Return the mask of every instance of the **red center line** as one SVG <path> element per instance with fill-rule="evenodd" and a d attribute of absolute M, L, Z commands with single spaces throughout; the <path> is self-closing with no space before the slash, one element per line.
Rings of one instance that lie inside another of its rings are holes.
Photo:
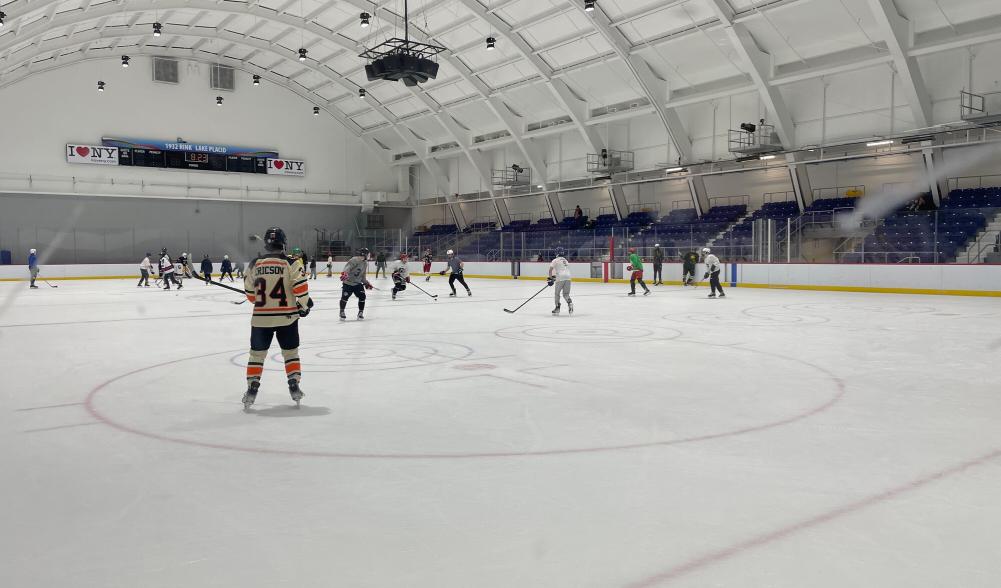
<path fill-rule="evenodd" d="M 996 449 L 988 453 L 956 465 L 924 476 L 901 485 L 864 498 L 797 522 L 737 543 L 728 547 L 697 557 L 665 571 L 626 585 L 626 588 L 640 588 L 664 584 L 705 568 L 743 554 L 748 551 L 774 543 L 806 530 L 816 527 L 875 505 L 892 500 L 904 494 L 916 491 L 933 483 L 983 465 L 1001 457 L 1001 449 Z"/>

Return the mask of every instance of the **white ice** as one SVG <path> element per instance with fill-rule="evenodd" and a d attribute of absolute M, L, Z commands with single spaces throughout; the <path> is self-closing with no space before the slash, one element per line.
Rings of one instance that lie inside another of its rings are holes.
<path fill-rule="evenodd" d="M 179 293 L 136 288 L 133 281 L 66 281 L 30 292 L 24 283 L 0 284 L 0 399 L 0 587 L 172 587 L 532 587 L 993 588 L 1001 584 L 1001 377 L 1001 307 L 997 299 L 730 289 L 725 300 L 707 300 L 705 288 L 656 287 L 652 297 L 627 298 L 625 285 L 576 283 L 574 316 L 551 317 L 551 289 L 513 315 L 505 313 L 544 285 L 539 282 L 471 280 L 474 296 L 449 299 L 442 277 L 423 286 L 443 296 L 437 303 L 411 288 L 393 303 L 386 280 L 377 280 L 364 322 L 337 320 L 337 278 L 311 281 L 318 307 L 301 323 L 304 407 L 292 409 L 275 346 L 256 407 L 248 414 L 241 409 L 250 312 L 238 295 L 189 280 Z"/>

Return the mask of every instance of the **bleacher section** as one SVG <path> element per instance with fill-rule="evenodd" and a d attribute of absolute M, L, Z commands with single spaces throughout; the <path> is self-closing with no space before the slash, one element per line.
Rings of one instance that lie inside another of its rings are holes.
<path fill-rule="evenodd" d="M 454 234 L 458 232 L 457 226 L 453 224 L 443 225 L 433 225 L 424 231 L 418 231 L 414 233 L 415 237 L 421 236 L 444 235 Z"/>
<path fill-rule="evenodd" d="M 753 236 L 753 224 L 759 220 L 783 220 L 800 216 L 798 204 L 794 201 L 766 203 L 738 224 L 722 235 L 721 239 L 717 239 L 717 243 L 732 247 L 741 247 L 751 245 Z"/>
<path fill-rule="evenodd" d="M 902 210 L 886 218 L 855 252 L 845 257 L 845 262 L 897 263 L 908 261 L 927 263 L 947 263 L 954 262 L 958 253 L 966 249 L 969 243 L 997 213 L 996 209 L 1001 208 L 1001 188 L 978 188 L 974 189 L 953 190 L 945 201 L 942 208 L 937 211 L 912 211 Z"/>

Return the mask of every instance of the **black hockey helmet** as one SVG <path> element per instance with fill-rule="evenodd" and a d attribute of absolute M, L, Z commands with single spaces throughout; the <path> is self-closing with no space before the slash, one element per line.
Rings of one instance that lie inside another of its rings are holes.
<path fill-rule="evenodd" d="M 557 257 L 565 257 L 566 252 L 564 248 L 562 247 L 558 247 L 555 249 L 555 253 Z"/>
<path fill-rule="evenodd" d="M 287 241 L 285 232 L 280 227 L 271 227 L 266 230 L 263 237 L 266 250 L 270 252 L 279 252 L 284 251 Z"/>
<path fill-rule="evenodd" d="M 168 248 L 164 247 L 161 250 L 161 255 L 166 255 L 168 250 L 166 249 Z"/>
<path fill-rule="evenodd" d="M 370 252 L 368 248 L 364 247 L 358 249 L 357 254 L 360 256 L 366 257 L 368 256 Z"/>

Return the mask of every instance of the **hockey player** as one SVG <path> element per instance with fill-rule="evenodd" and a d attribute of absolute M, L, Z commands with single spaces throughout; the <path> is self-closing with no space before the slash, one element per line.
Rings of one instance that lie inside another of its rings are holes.
<path fill-rule="evenodd" d="M 628 296 L 635 296 L 635 286 L 637 282 L 641 285 L 644 290 L 644 296 L 649 295 L 651 292 L 643 280 L 643 270 L 642 261 L 635 247 L 629 249 L 630 257 L 629 256 L 630 264 L 626 269 L 631 272 L 630 279 L 630 284 L 631 290 Z"/>
<path fill-rule="evenodd" d="M 430 282 L 432 262 L 433 260 L 433 255 L 430 248 L 426 248 L 422 256 L 423 260 L 423 272 L 426 276 L 426 282 Z"/>
<path fill-rule="evenodd" d="M 208 286 L 210 282 L 213 270 L 213 265 L 207 254 L 204 254 L 203 260 L 201 262 L 200 267 L 204 281 L 206 286 Z"/>
<path fill-rule="evenodd" d="M 191 269 L 190 269 L 188 253 L 184 252 L 186 253 L 182 253 L 178 261 L 181 267 L 181 271 L 182 275 L 186 278 L 192 278 Z"/>
<path fill-rule="evenodd" d="M 164 289 L 169 291 L 171 282 L 177 285 L 179 291 L 183 286 L 177 278 L 175 274 L 175 267 L 173 262 L 169 256 L 166 248 L 161 249 L 161 258 L 159 262 L 159 272 L 165 285 Z"/>
<path fill-rule="evenodd" d="M 298 348 L 299 344 L 298 320 L 308 315 L 313 303 L 308 293 L 308 282 L 303 274 L 301 261 L 285 255 L 286 237 L 284 231 L 276 226 L 265 231 L 263 239 L 267 253 L 253 260 L 247 270 L 244 285 L 247 298 L 253 305 L 250 352 L 246 372 L 248 387 L 243 399 L 245 410 L 254 404 L 259 389 L 265 360 L 273 338 L 277 338 L 282 353 L 289 392 L 292 399 L 298 406 L 304 394 L 300 388 L 301 370 Z"/>
<path fill-rule="evenodd" d="M 240 279 L 245 279 L 245 263 L 241 261 L 234 264 L 236 271 L 236 277 Z"/>
<path fill-rule="evenodd" d="M 387 266 L 387 255 L 384 251 L 380 251 L 377 255 L 376 260 L 376 270 L 375 275 L 378 280 L 379 274 L 381 269 L 383 278 L 386 278 Z"/>
<path fill-rule="evenodd" d="M 555 307 L 551 314 L 559 315 L 561 310 L 561 303 L 560 298 L 561 294 L 567 303 L 568 309 L 568 313 L 572 314 L 574 309 L 572 300 L 570 296 L 572 281 L 572 276 L 567 259 L 565 257 L 565 251 L 561 246 L 556 249 L 556 256 L 552 261 L 550 265 L 548 277 L 548 284 L 551 286 L 555 284 Z"/>
<path fill-rule="evenodd" d="M 317 280 L 317 266 L 315 257 L 309 260 L 310 279 Z"/>
<path fill-rule="evenodd" d="M 410 278 L 408 264 L 408 255 L 405 253 L 400 253 L 399 260 L 394 266 L 392 276 L 394 284 L 392 291 L 392 299 L 396 301 L 397 293 L 406 289 L 406 284 L 410 282 Z"/>
<path fill-rule="evenodd" d="M 440 271 L 440 275 L 444 276 L 449 271 L 449 286 L 451 289 L 450 297 L 457 296 L 454 284 L 457 280 L 466 290 L 468 296 L 472 296 L 471 290 L 465 281 L 463 276 L 464 268 L 464 263 L 451 249 L 446 252 L 448 265 L 447 270 Z"/>
<path fill-rule="evenodd" d="M 34 285 L 39 273 L 39 269 L 36 249 L 32 248 L 29 252 L 28 261 L 28 266 L 30 277 L 30 282 L 29 289 L 38 289 L 38 286 Z"/>
<path fill-rule="evenodd" d="M 689 286 L 694 285 L 696 267 L 699 257 L 693 250 L 683 255 L 682 259 L 683 263 L 683 286 Z"/>
<path fill-rule="evenodd" d="M 340 302 L 340 320 L 346 320 L 346 306 L 351 296 L 355 295 L 358 299 L 358 320 L 364 320 L 364 310 L 367 296 L 365 290 L 374 288 L 367 278 L 367 260 L 369 253 L 368 248 L 360 248 L 356 256 L 349 259 L 341 275 L 342 291 Z"/>
<path fill-rule="evenodd" d="M 653 262 L 654 280 L 653 285 L 663 285 L 662 276 L 662 267 L 664 258 L 664 254 L 659 243 L 655 245 L 653 253 Z"/>
<path fill-rule="evenodd" d="M 144 258 L 139 265 L 139 268 L 141 272 L 141 277 L 136 287 L 150 287 L 149 278 L 152 271 L 152 265 L 150 259 L 151 253 L 147 252 Z"/>
<path fill-rule="evenodd" d="M 232 264 L 230 260 L 228 255 L 224 255 L 223 260 L 220 265 L 220 275 L 219 280 L 222 281 L 224 277 L 228 275 L 232 283 L 234 281 Z"/>
<path fill-rule="evenodd" d="M 328 275 L 328 279 L 332 277 L 332 271 L 333 259 L 332 255 L 328 255 L 327 263 L 326 266 Z"/>
<path fill-rule="evenodd" d="M 719 298 L 726 297 L 721 285 L 719 277 L 722 267 L 719 260 L 716 255 L 712 254 L 710 248 L 707 247 L 702 250 L 704 257 L 704 262 L 706 265 L 706 271 L 704 278 L 710 278 L 711 293 L 708 298 L 717 298 L 716 291 L 719 290 Z"/>

